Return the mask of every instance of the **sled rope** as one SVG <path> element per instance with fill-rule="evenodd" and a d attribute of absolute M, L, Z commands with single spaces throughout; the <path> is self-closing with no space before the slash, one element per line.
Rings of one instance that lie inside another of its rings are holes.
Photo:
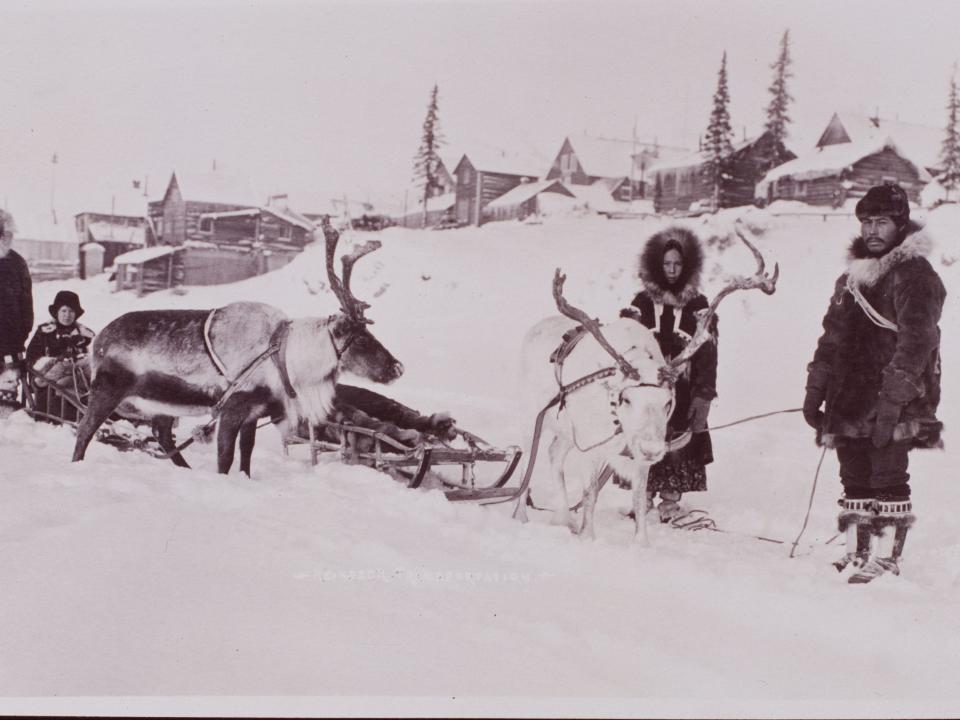
<path fill-rule="evenodd" d="M 789 556 L 790 558 L 794 558 L 797 545 L 806 529 L 809 519 L 816 490 L 818 480 L 821 468 L 826 452 L 827 448 L 824 447 L 817 465 L 809 500 L 808 506 L 801 530 L 793 544 Z"/>
<path fill-rule="evenodd" d="M 710 432 L 717 430 L 724 429 L 755 420 L 766 418 L 774 415 L 801 412 L 803 408 L 791 408 L 782 410 L 774 411 L 747 417 L 731 422 L 722 425 L 706 428 L 702 430 L 692 431 L 696 433 Z"/>

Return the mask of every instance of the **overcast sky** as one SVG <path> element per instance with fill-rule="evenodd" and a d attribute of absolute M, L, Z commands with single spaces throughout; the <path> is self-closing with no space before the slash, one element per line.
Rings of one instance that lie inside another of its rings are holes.
<path fill-rule="evenodd" d="M 857 110 L 941 126 L 951 68 L 960 53 L 960 3 L 949 1 L 780 2 L 771 0 L 588 2 L 230 2 L 109 2 L 61 3 L 0 1 L 0 197 L 14 214 L 40 212 L 50 207 L 51 155 L 57 152 L 56 203 L 61 217 L 92 206 L 109 207 L 111 193 L 147 176 L 151 197 L 161 193 L 172 170 L 203 171 L 213 163 L 248 174 L 262 193 L 288 192 L 301 211 L 319 210 L 333 196 L 368 197 L 401 196 L 408 184 L 430 87 L 439 83 L 441 125 L 452 157 L 473 142 L 509 146 L 533 143 L 552 157 L 566 135 L 591 134 L 629 138 L 635 123 L 640 139 L 691 146 L 706 126 L 722 52 L 727 51 L 732 117 L 738 136 L 760 128 L 780 36 L 789 27 L 794 61 L 791 85 L 794 149 L 811 146 L 834 110 Z"/>

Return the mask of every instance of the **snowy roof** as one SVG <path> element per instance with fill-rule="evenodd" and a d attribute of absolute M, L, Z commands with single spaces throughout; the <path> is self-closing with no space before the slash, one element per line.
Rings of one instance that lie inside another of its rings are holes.
<path fill-rule="evenodd" d="M 146 245 L 146 228 L 142 226 L 132 227 L 104 221 L 90 223 L 88 231 L 95 242 L 117 242 L 140 245 Z"/>
<path fill-rule="evenodd" d="M 222 170 L 217 170 L 206 173 L 186 173 L 178 171 L 174 172 L 183 199 L 187 201 L 253 206 L 260 206 L 258 196 L 248 177 L 239 173 Z"/>
<path fill-rule="evenodd" d="M 795 180 L 811 180 L 835 175 L 864 158 L 889 148 L 915 166 L 922 180 L 929 180 L 928 173 L 911 160 L 903 155 L 898 146 L 890 137 L 881 139 L 871 138 L 861 141 L 823 146 L 776 167 L 766 174 L 762 181 L 758 183 L 756 191 L 759 197 L 765 195 L 767 187 L 770 183 L 780 178 L 788 176 Z"/>
<path fill-rule="evenodd" d="M 910 160 L 916 165 L 929 169 L 940 166 L 940 153 L 945 131 L 937 127 L 880 118 L 870 118 L 864 115 L 843 112 L 834 114 L 827 128 L 838 121 L 852 142 L 876 141 L 888 138 L 893 139 L 902 156 Z"/>
<path fill-rule="evenodd" d="M 590 185 L 580 185 L 572 184 L 567 186 L 577 199 L 594 211 L 612 211 L 625 209 L 629 204 L 615 200 L 611 194 L 611 190 L 608 184 L 602 180 L 598 180 Z"/>
<path fill-rule="evenodd" d="M 184 249 L 183 247 L 167 246 L 155 246 L 157 247 L 142 248 L 118 255 L 114 260 L 114 265 L 129 264 L 137 264 L 161 257 L 173 254 Z"/>
<path fill-rule="evenodd" d="M 532 177 L 539 177 L 546 174 L 551 163 L 532 151 L 508 149 L 483 145 L 469 149 L 458 161 L 457 166 L 465 156 L 477 171 L 481 171 Z"/>
<path fill-rule="evenodd" d="M 290 224 L 298 226 L 311 232 L 316 226 L 308 219 L 288 208 L 283 208 L 275 206 L 270 207 L 253 207 L 231 211 L 215 212 L 205 213 L 200 216 L 203 218 L 217 219 L 234 217 L 255 216 L 264 213 L 268 213 L 273 215 Z"/>
<path fill-rule="evenodd" d="M 79 238 L 73 222 L 74 221 L 54 223 L 52 217 L 49 212 L 33 214 L 28 213 L 20 214 L 13 208 L 12 213 L 14 217 L 14 237 L 23 240 L 43 241 L 67 243 L 79 243 Z"/>
<path fill-rule="evenodd" d="M 707 162 L 709 158 L 707 151 L 702 150 L 677 154 L 672 157 L 666 157 L 647 168 L 647 173 L 653 173 L 668 170 L 699 166 Z M 750 146 L 758 140 L 760 136 L 754 136 L 733 144 L 733 151 L 737 152 Z"/>
<path fill-rule="evenodd" d="M 616 178 L 629 177 L 631 173 L 632 159 L 634 151 L 634 145 L 631 141 L 608 139 L 583 135 L 567 138 L 571 145 L 585 173 L 589 175 Z"/>
<path fill-rule="evenodd" d="M 568 188 L 559 180 L 542 180 L 542 181 L 522 183 L 488 203 L 486 207 L 490 208 L 507 207 L 520 204 L 545 191 L 558 191 L 562 194 L 572 195 Z"/>
<path fill-rule="evenodd" d="M 270 205 L 262 209 L 266 212 L 268 212 L 291 224 L 302 228 L 308 231 L 313 231 L 316 226 L 310 219 L 286 206 Z"/>
<path fill-rule="evenodd" d="M 429 211 L 440 210 L 446 210 L 454 207 L 456 195 L 454 191 L 429 198 L 428 207 Z M 407 194 L 407 199 L 406 214 L 422 212 L 423 201 L 421 188 L 411 188 Z"/>
<path fill-rule="evenodd" d="M 146 217 L 148 213 L 148 199 L 143 194 L 141 190 L 132 189 L 112 193 L 106 196 L 97 204 L 89 207 L 84 211 L 101 215 L 110 215 L 130 217 Z"/>

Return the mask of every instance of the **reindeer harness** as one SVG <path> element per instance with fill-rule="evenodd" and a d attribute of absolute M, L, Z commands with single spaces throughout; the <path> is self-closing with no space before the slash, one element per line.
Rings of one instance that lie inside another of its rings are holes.
<path fill-rule="evenodd" d="M 268 347 L 248 364 L 235 378 L 231 378 L 224 363 L 214 349 L 210 335 L 210 328 L 216 309 L 209 313 L 204 324 L 203 333 L 204 344 L 213 363 L 229 382 L 227 389 L 224 394 L 212 409 L 211 413 L 215 417 L 219 414 L 227 400 L 250 375 L 268 358 L 272 360 L 277 368 L 284 390 L 291 399 L 297 398 L 297 394 L 291 383 L 285 360 L 289 332 L 291 321 L 287 320 L 279 324 L 272 334 Z"/>
<path fill-rule="evenodd" d="M 545 409 L 558 405 L 557 414 L 564 410 L 567 396 L 595 382 L 614 376 L 620 368 L 612 366 L 595 371 L 566 384 L 562 380 L 563 363 L 581 339 L 590 334 L 584 326 L 578 326 L 565 334 L 561 343 L 550 356 L 550 360 L 555 366 L 555 376 L 559 389 L 557 394 Z M 586 448 L 581 448 L 574 436 L 574 443 L 580 451 L 585 452 L 605 444 L 623 432 L 615 410 L 620 401 L 620 397 L 614 397 L 613 388 L 608 387 L 608 395 L 614 430 L 610 436 Z M 688 431 L 667 443 L 667 452 L 681 449 L 689 443 L 691 435 Z M 663 384 L 644 382 L 631 383 L 629 387 L 646 387 L 663 388 Z"/>

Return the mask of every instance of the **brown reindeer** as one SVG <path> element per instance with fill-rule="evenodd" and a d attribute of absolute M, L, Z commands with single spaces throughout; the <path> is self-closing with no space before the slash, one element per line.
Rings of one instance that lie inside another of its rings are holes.
<path fill-rule="evenodd" d="M 175 447 L 171 429 L 174 416 L 212 414 L 219 418 L 217 432 L 218 472 L 229 472 L 239 434 L 241 471 L 249 475 L 257 419 L 266 416 L 278 418 L 282 431 L 304 419 L 312 423 L 323 422 L 331 410 L 337 376 L 344 370 L 376 382 L 389 383 L 403 375 L 403 367 L 366 327 L 371 321 L 363 315 L 369 305 L 353 296 L 349 286 L 354 262 L 381 245 L 373 240 L 343 258 L 342 280 L 335 275 L 334 258 L 339 235 L 328 223 L 323 226 L 326 239 L 326 265 L 330 286 L 340 302 L 341 312 L 326 318 L 289 319 L 281 310 L 262 303 L 238 302 L 213 310 L 166 310 L 130 312 L 114 320 L 95 338 L 91 360 L 93 376 L 88 410 L 79 425 L 73 460 L 82 460 L 87 446 L 102 423 L 114 412 L 129 417 L 154 419 L 160 444 L 178 466 L 189 467 Z"/>

